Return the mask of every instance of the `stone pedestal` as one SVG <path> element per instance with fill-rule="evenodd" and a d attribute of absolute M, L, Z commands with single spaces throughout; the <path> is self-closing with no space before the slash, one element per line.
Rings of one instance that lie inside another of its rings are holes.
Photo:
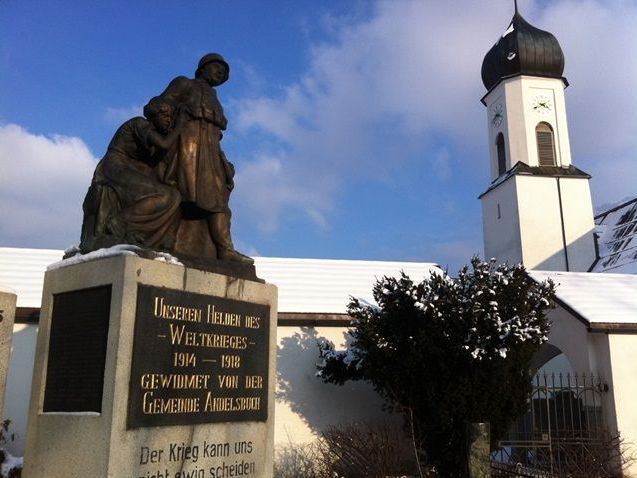
<path fill-rule="evenodd" d="M 11 417 L 5 417 L 3 412 L 4 406 L 5 389 L 11 352 L 11 346 L 16 304 L 16 294 L 8 289 L 0 286 L 0 423 L 3 419 Z"/>
<path fill-rule="evenodd" d="M 490 423 L 469 423 L 466 427 L 467 451 L 467 478 L 490 478 Z"/>
<path fill-rule="evenodd" d="M 131 256 L 118 256 L 63 267 L 46 272 L 29 416 L 23 478 L 127 478 L 216 478 L 233 476 L 272 477 L 277 295 L 275 286 Z"/>

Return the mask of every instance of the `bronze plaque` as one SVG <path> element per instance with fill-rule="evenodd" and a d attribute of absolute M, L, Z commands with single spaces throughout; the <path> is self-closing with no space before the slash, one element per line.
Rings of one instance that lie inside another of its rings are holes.
<path fill-rule="evenodd" d="M 53 302 L 43 412 L 101 412 L 105 361 L 107 346 L 111 292 L 111 286 L 105 286 L 53 295 Z"/>
<path fill-rule="evenodd" d="M 267 417 L 268 370 L 269 356 L 269 306 L 224 298 L 139 284 L 138 290 L 128 408 L 128 428 L 152 426 L 244 421 L 265 421 Z"/>

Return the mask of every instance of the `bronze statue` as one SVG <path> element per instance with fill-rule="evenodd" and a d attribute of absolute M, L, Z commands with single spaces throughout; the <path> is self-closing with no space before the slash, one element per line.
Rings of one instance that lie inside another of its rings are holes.
<path fill-rule="evenodd" d="M 235 250 L 231 239 L 230 228 L 231 212 L 228 205 L 229 196 L 234 186 L 234 166 L 227 159 L 219 144 L 228 123 L 214 89 L 229 79 L 229 66 L 221 55 L 213 53 L 202 56 L 193 79 L 182 76 L 175 78 L 161 95 L 152 99 L 144 109 L 145 118 L 139 117 L 127 121 L 117 130 L 104 157 L 97 166 L 92 183 L 84 202 L 84 218 L 80 248 L 82 253 L 121 243 L 136 245 L 151 249 L 164 251 L 208 269 L 210 264 L 229 263 L 234 267 L 252 266 L 253 260 Z"/>
<path fill-rule="evenodd" d="M 191 212 L 200 213 L 205 216 L 209 232 L 216 248 L 218 259 L 244 262 L 249 259 L 235 251 L 231 240 L 230 229 L 231 212 L 228 206 L 229 195 L 234 186 L 233 180 L 234 168 L 227 160 L 220 146 L 220 141 L 228 123 L 214 88 L 227 81 L 229 74 L 229 66 L 220 54 L 207 54 L 200 60 L 194 79 L 181 76 L 173 79 L 160 97 L 172 103 L 183 106 L 190 119 L 183 126 L 175 160 L 177 184 L 185 202 L 189 205 Z"/>

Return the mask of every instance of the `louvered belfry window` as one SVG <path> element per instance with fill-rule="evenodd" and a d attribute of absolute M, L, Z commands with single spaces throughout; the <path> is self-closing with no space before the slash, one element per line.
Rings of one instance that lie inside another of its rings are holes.
<path fill-rule="evenodd" d="M 538 151 L 539 163 L 540 166 L 556 166 L 555 150 L 554 143 L 554 135 L 553 130 L 549 124 L 545 122 L 542 122 L 537 125 L 536 130 L 537 147 Z"/>
<path fill-rule="evenodd" d="M 497 153 L 498 167 L 498 174 L 499 176 L 506 172 L 506 160 L 504 142 L 504 137 L 502 133 L 499 133 L 496 140 Z"/>

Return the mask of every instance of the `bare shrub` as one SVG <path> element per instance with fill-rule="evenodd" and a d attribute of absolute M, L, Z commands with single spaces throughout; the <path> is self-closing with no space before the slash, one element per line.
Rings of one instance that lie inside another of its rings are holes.
<path fill-rule="evenodd" d="M 626 478 L 627 468 L 635 462 L 635 457 L 629 454 L 628 448 L 618 433 L 613 434 L 604 430 L 593 432 L 587 432 L 581 436 L 559 437 L 551 437 L 550 447 L 546 446 L 537 448 L 533 445 L 518 447 L 507 455 L 497 454 L 496 461 L 492 461 L 492 476 L 497 477 L 515 476 L 520 477 L 581 478 Z M 507 459 L 503 462 L 497 460 L 504 457 Z"/>
<path fill-rule="evenodd" d="M 332 476 L 351 478 L 377 478 L 411 476 L 430 476 L 419 473 L 415 456 L 414 443 L 399 425 L 383 422 L 379 423 L 355 423 L 329 428 L 321 433 L 317 445 L 319 452 L 319 456 L 323 462 L 323 469 L 329 470 Z"/>
<path fill-rule="evenodd" d="M 629 455 L 623 440 L 619 434 L 612 434 L 605 431 L 601 431 L 591 437 L 567 440 L 557 440 L 553 442 L 553 455 L 556 459 L 557 466 L 553 466 L 556 476 L 574 478 L 587 478 L 591 477 L 604 478 L 622 478 L 627 467 L 635 461 L 634 457 Z"/>
<path fill-rule="evenodd" d="M 332 478 L 323 466 L 325 461 L 321 457 L 316 442 L 304 444 L 292 444 L 277 448 L 275 452 L 274 469 L 274 478 Z"/>

